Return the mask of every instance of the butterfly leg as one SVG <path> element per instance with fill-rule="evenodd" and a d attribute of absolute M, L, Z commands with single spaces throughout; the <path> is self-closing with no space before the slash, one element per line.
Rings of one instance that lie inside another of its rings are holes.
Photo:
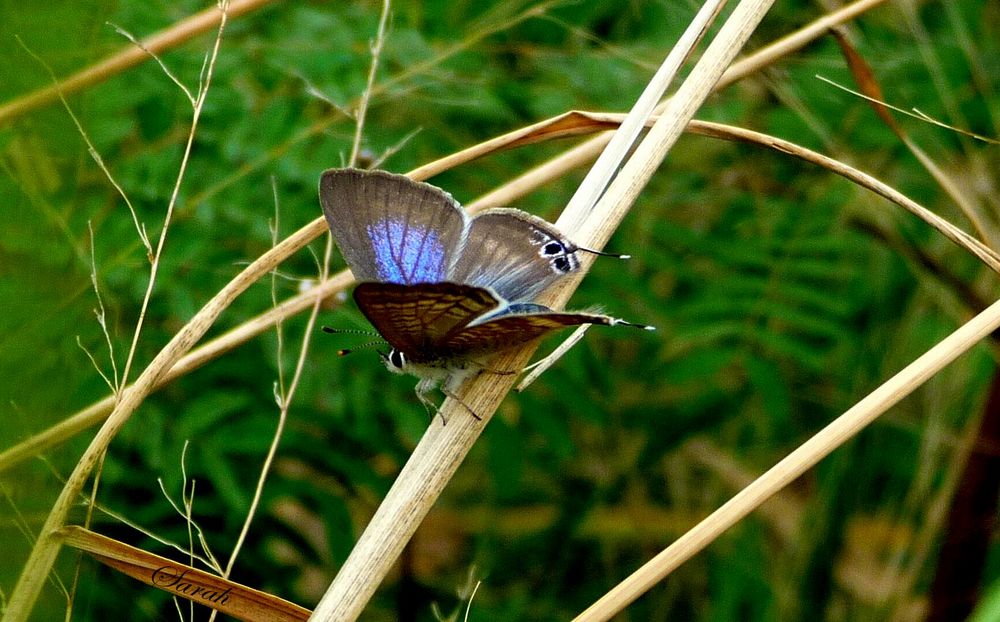
<path fill-rule="evenodd" d="M 447 423 L 439 408 L 432 402 L 428 395 L 438 384 L 438 380 L 434 378 L 424 378 L 419 381 L 415 388 L 415 393 L 427 412 L 429 417 L 433 417 L 435 413 L 441 416 L 443 424 Z"/>
<path fill-rule="evenodd" d="M 456 394 L 444 387 L 441 388 L 442 393 L 444 393 L 446 397 L 453 399 L 466 409 L 477 421 L 482 421 L 482 418 L 469 406 L 456 395 Z M 441 419 L 444 419 L 443 414 Z"/>
<path fill-rule="evenodd" d="M 472 370 L 464 369 L 451 372 L 440 387 L 442 393 L 446 396 L 454 400 L 464 407 L 476 420 L 481 421 L 483 420 L 476 412 L 457 396 L 456 392 L 463 383 L 473 375 Z"/>
<path fill-rule="evenodd" d="M 471 376 L 470 370 L 463 369 L 448 374 L 441 383 L 440 377 L 422 378 L 415 387 L 415 393 L 427 412 L 432 418 L 435 413 L 441 417 L 443 425 L 448 423 L 440 409 L 429 397 L 430 392 L 438 387 L 445 396 L 454 400 L 467 410 L 476 420 L 483 420 L 476 412 L 457 396 L 456 392 L 463 382 Z"/>

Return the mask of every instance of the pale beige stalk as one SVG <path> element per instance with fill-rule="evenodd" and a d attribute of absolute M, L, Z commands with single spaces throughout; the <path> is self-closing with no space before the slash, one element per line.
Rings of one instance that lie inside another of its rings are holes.
<path fill-rule="evenodd" d="M 203 336 L 217 318 L 237 296 L 279 264 L 287 256 L 318 235 L 325 227 L 325 222 L 317 220 L 316 227 L 306 226 L 252 263 L 213 297 L 171 340 L 156 356 L 130 387 L 126 389 L 103 425 L 97 433 L 70 475 L 40 531 L 36 544 L 9 599 L 3 622 L 17 622 L 26 620 L 60 549 L 61 543 L 54 535 L 55 531 L 64 525 L 69 511 L 92 470 L 111 441 L 163 375 Z"/>
<path fill-rule="evenodd" d="M 638 570 L 576 618 L 576 622 L 600 621 L 609 619 L 686 561 L 702 550 L 722 534 L 837 448 L 841 446 L 892 406 L 911 393 L 953 360 L 977 344 L 1000 326 L 1000 301 L 993 304 L 914 361 L 819 432 Z"/>
<path fill-rule="evenodd" d="M 64 96 L 102 82 L 113 76 L 150 59 L 150 53 L 159 54 L 219 26 L 221 17 L 218 8 L 214 5 L 188 18 L 141 41 L 142 48 L 131 44 L 104 60 L 68 77 L 56 84 L 30 93 L 0 106 L 0 126 L 34 109 L 56 101 L 60 93 Z M 227 11 L 228 18 L 235 18 L 268 4 L 274 0 L 232 0 Z"/>
<path fill-rule="evenodd" d="M 297 314 L 310 307 L 314 300 L 313 296 L 328 297 L 345 290 L 354 281 L 348 271 L 342 271 L 314 289 L 291 298 L 184 356 L 171 370 L 157 381 L 154 390 L 251 339 L 281 320 Z M 511 205 L 530 192 L 595 159 L 610 139 L 611 132 L 604 132 L 518 177 L 466 206 L 472 212 L 489 207 Z M 716 86 L 716 90 L 734 82 L 825 34 L 831 26 L 841 24 L 880 4 L 886 0 L 859 0 L 824 17 L 735 63 L 727 70 Z M 0 472 L 67 440 L 86 428 L 98 423 L 107 416 L 114 404 L 114 396 L 108 396 L 76 413 L 59 423 L 0 453 Z M 460 160 L 434 163 L 426 170 L 422 167 L 408 174 L 413 179 L 426 179 L 428 174 L 490 152 L 476 144 L 474 154 L 468 154 Z M 323 231 L 321 218 L 306 226 L 320 235 Z"/>
<path fill-rule="evenodd" d="M 123 395 L 71 475 L 40 533 L 39 540 L 8 603 L 5 620 L 21 620 L 26 618 L 59 550 L 59 545 L 52 536 L 53 530 L 62 525 L 71 504 L 101 454 L 136 407 L 176 362 L 203 336 L 214 320 L 235 297 L 293 252 L 321 233 L 326 228 L 321 219 L 317 219 L 257 260 L 217 294 L 170 342 Z M 481 424 L 466 416 L 463 408 L 448 400 L 443 411 L 453 422 L 447 426 L 432 426 L 421 445 L 424 458 L 436 456 L 442 460 L 436 462 L 420 458 L 420 464 L 409 469 L 412 475 L 422 473 L 443 485 L 477 435 Z M 685 93 L 685 98 L 697 92 L 697 98 L 679 103 L 666 119 L 670 120 L 652 131 L 647 143 L 656 135 L 656 144 L 643 152 L 645 157 L 661 158 L 690 116 L 711 89 L 711 83 L 721 75 L 721 68 L 730 61 L 736 50 L 733 40 L 747 33 L 724 28 L 717 40 L 728 41 L 728 45 L 713 53 L 715 64 L 709 69 L 691 74 L 700 76 Z M 479 413 L 492 413 L 513 380 L 505 376 L 485 376 L 472 383 L 465 393 L 465 401 Z M 610 222 L 594 224 L 583 222 L 579 230 L 572 226 L 565 227 L 582 243 L 599 248 L 615 226 Z M 755 25 L 762 7 L 770 3 L 745 1 L 734 14 L 734 21 Z M 623 183 L 615 197 L 634 197 L 641 184 L 623 174 L 615 181 Z M 506 362 L 520 368 L 530 355 L 531 347 L 504 358 Z M 628 175 L 647 178 L 659 163 L 645 162 Z M 397 512 L 400 517 L 422 512 L 405 501 Z M 614 224 L 624 215 L 625 207 L 609 205 Z M 231 7 L 234 12 L 253 3 L 236 1 Z M 558 299 L 564 303 L 572 288 L 561 290 Z M 12 115 L 12 107 L 0 108 L 0 113 Z M 40 104 L 13 101 L 21 107 Z M 60 87 L 65 91 L 74 86 L 65 82 Z M 407 484 L 398 481 L 393 490 Z M 147 42 L 147 47 L 155 50 L 155 44 Z M 706 74 L 715 76 L 710 80 L 704 78 Z M 742 7 L 754 6 L 753 12 Z"/>
<path fill-rule="evenodd" d="M 448 425 L 429 427 L 338 575 L 314 611 L 311 621 L 355 620 L 407 542 L 515 381 L 512 375 L 482 374 L 465 385 L 459 395 L 462 402 L 483 418 L 482 422 L 470 417 L 464 406 L 451 399 L 446 400 L 441 410 Z M 669 149 L 771 4 L 770 0 L 745 0 L 738 5 L 700 61 L 666 106 L 664 112 L 592 211 L 583 201 L 564 212 L 557 225 L 579 243 L 592 248 L 601 248 L 626 213 L 639 191 L 652 175 Z M 523 368 L 535 347 L 529 346 L 498 358 L 493 367 L 516 370 Z M 556 288 L 543 302 L 562 309 L 582 274 L 565 287 Z"/>

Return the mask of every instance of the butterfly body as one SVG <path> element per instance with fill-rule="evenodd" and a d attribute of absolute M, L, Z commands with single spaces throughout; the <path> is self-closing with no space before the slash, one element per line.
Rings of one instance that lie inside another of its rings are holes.
<path fill-rule="evenodd" d="M 439 384 L 445 395 L 453 395 L 462 381 L 485 368 L 482 359 L 572 325 L 629 323 L 597 313 L 557 312 L 533 301 L 549 285 L 579 269 L 578 248 L 548 222 L 519 210 L 507 208 L 490 209 L 470 218 L 450 195 L 435 187 L 382 171 L 332 169 L 321 175 L 320 200 L 332 233 L 359 284 L 353 294 L 359 308 L 393 350 L 383 358 L 391 371 L 418 375 L 417 395 L 424 404 L 434 408 L 426 395 Z"/>

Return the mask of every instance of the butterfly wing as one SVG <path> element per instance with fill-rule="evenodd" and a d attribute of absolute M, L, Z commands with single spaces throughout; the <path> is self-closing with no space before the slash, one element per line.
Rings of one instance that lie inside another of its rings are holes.
<path fill-rule="evenodd" d="M 453 354 L 444 347 L 449 335 L 458 332 L 478 318 L 497 308 L 500 302 L 488 290 L 449 282 L 410 285 L 366 282 L 355 287 L 354 298 L 361 311 L 389 344 L 404 354 L 408 360 L 416 363 L 448 358 Z"/>
<path fill-rule="evenodd" d="M 442 345 L 451 352 L 468 356 L 487 354 L 518 346 L 563 328 L 585 324 L 615 325 L 622 322 L 618 319 L 600 314 L 573 312 L 556 312 L 538 304 L 516 305 L 522 309 L 509 313 L 505 309 L 483 320 L 455 330 L 449 334 Z"/>
<path fill-rule="evenodd" d="M 319 194 L 324 213 L 333 235 L 347 263 L 357 280 L 408 284 L 443 281 L 461 243 L 468 219 L 456 201 L 447 193 L 431 185 L 415 182 L 404 176 L 380 171 L 365 171 L 354 169 L 331 169 L 321 175 Z"/>
<path fill-rule="evenodd" d="M 577 247 L 546 221 L 516 209 L 502 208 L 486 211 L 472 218 L 462 246 L 454 265 L 447 275 L 448 280 L 484 288 L 492 288 L 502 299 L 512 301 L 531 300 L 556 280 L 579 269 L 579 261 L 576 254 Z"/>

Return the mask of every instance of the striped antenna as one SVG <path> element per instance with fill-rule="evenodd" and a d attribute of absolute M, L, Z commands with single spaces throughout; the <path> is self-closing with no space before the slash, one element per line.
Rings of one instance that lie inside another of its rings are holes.
<path fill-rule="evenodd" d="M 329 334 L 352 334 L 370 336 L 380 336 L 377 332 L 367 330 L 334 328 L 327 326 L 321 326 L 322 331 Z M 338 350 L 338 356 L 345 356 L 357 350 L 387 344 L 384 340 L 381 339 L 372 341 L 353 348 Z"/>
<path fill-rule="evenodd" d="M 358 350 L 372 347 L 377 346 L 386 345 L 386 342 L 383 340 L 377 340 L 375 341 L 369 342 L 353 348 L 347 349 L 342 349 L 338 350 L 338 356 L 346 356 Z"/>
<path fill-rule="evenodd" d="M 331 334 L 356 334 L 370 336 L 376 336 L 379 334 L 373 331 L 357 329 L 349 329 L 335 328 L 327 326 L 322 326 L 321 330 L 326 333 Z"/>

